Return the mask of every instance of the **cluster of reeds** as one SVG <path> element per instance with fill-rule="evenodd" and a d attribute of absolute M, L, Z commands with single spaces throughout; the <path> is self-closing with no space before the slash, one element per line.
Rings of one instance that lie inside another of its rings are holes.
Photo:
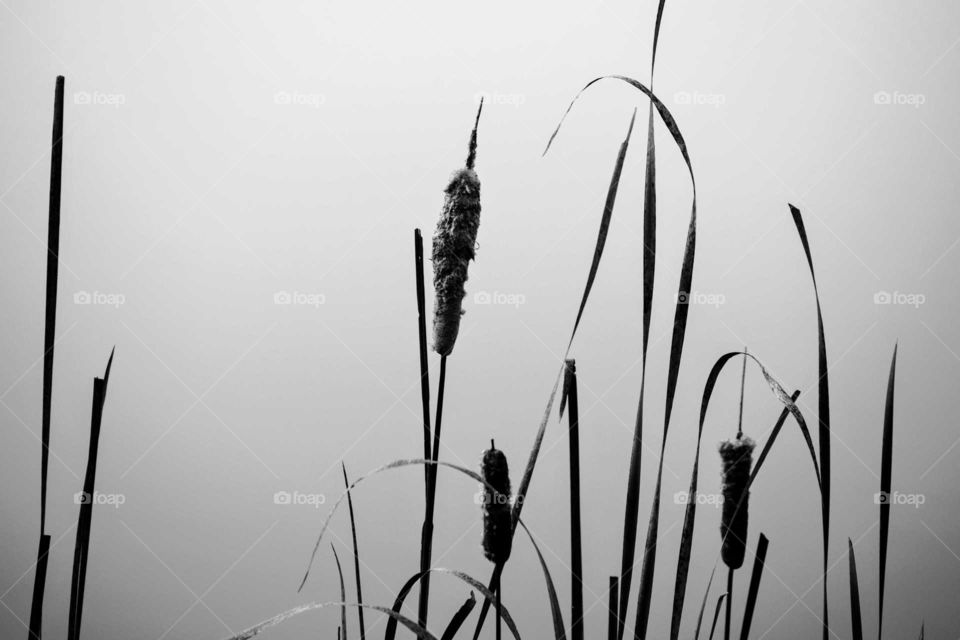
<path fill-rule="evenodd" d="M 501 600 L 503 572 L 513 549 L 513 536 L 522 530 L 529 538 L 542 568 L 555 638 L 583 639 L 583 578 L 580 519 L 579 425 L 576 364 L 567 358 L 597 276 L 611 222 L 635 118 L 635 111 L 616 158 L 599 226 L 594 253 L 562 363 L 535 436 L 531 451 L 513 500 L 505 454 L 493 446 L 484 453 L 479 473 L 439 460 L 438 452 L 447 358 L 458 335 L 468 263 L 473 259 L 479 215 L 479 183 L 472 168 L 476 150 L 476 125 L 472 132 L 467 167 L 455 173 L 447 188 L 433 247 L 435 297 L 434 350 L 441 355 L 436 420 L 431 434 L 429 370 L 426 343 L 424 268 L 422 239 L 418 229 L 415 233 L 415 258 L 420 345 L 420 367 L 423 410 L 424 458 L 392 462 L 347 486 L 346 498 L 362 479 L 393 469 L 416 464 L 425 466 L 426 515 L 422 532 L 420 569 L 399 591 L 392 608 L 383 612 L 389 616 L 387 640 L 393 638 L 400 623 L 424 638 L 433 638 L 428 629 L 429 576 L 434 573 L 453 575 L 484 597 L 472 637 L 478 638 L 491 605 L 496 608 L 498 638 L 501 619 L 516 638 L 521 637 Z M 742 358 L 740 418 L 736 437 L 718 445 L 722 466 L 721 489 L 724 499 L 720 520 L 721 547 L 696 616 L 694 638 L 699 637 L 717 566 L 721 560 L 728 569 L 727 590 L 718 597 L 710 637 L 714 635 L 722 605 L 726 605 L 724 638 L 732 636 L 733 577 L 751 552 L 754 558 L 739 634 L 745 640 L 749 635 L 769 543 L 761 532 L 754 547 L 749 544 L 749 492 L 786 421 L 792 418 L 802 435 L 812 464 L 821 502 L 824 561 L 829 537 L 830 447 L 828 369 L 823 323 L 810 249 L 800 211 L 790 207 L 813 282 L 818 318 L 818 435 L 816 447 L 805 418 L 796 402 L 800 392 L 788 393 L 755 356 L 744 350 L 723 354 L 710 369 L 703 392 L 689 492 L 680 537 L 670 621 L 670 640 L 676 640 L 680 634 L 694 539 L 701 444 L 712 393 L 724 368 L 733 358 Z M 644 215 L 645 236 L 643 333 L 644 379 L 655 266 L 655 153 L 652 134 L 655 113 L 669 132 L 689 171 L 692 189 L 691 215 L 680 272 L 667 377 L 666 412 L 662 431 L 660 455 L 642 558 L 632 637 L 646 639 L 657 556 L 661 484 L 666 443 L 677 386 L 689 309 L 685 294 L 691 290 L 697 233 L 696 184 L 689 151 L 674 117 L 660 99 L 644 84 L 629 77 L 611 76 L 641 91 L 650 100 Z M 565 624 L 552 575 L 533 535 L 521 518 L 547 426 L 562 381 L 560 416 L 569 407 L 571 582 L 570 627 Z M 483 555 L 495 565 L 486 585 L 467 574 L 430 566 L 437 470 L 446 467 L 479 481 L 483 489 Z M 642 383 L 626 491 L 622 562 L 620 572 L 609 577 L 608 639 L 621 640 L 626 634 L 637 539 L 644 390 Z M 756 366 L 783 409 L 756 457 L 756 442 L 742 434 L 743 398 L 748 362 Z M 891 370 L 884 436 L 884 473 L 881 485 L 889 492 L 893 375 Z M 447 626 L 442 638 L 453 638 L 475 607 L 473 592 Z M 881 509 L 881 619 L 890 505 Z M 415 623 L 400 613 L 408 592 L 420 584 L 418 618 Z M 855 589 L 855 567 L 851 550 L 851 601 L 855 601 L 855 625 L 859 625 L 859 596 Z M 831 633 L 824 580 L 823 633 Z M 315 545 L 313 558 L 341 498 L 328 515 Z M 603 77 L 587 83 L 568 108 L 564 120 L 581 94 Z M 563 118 L 547 144 L 548 151 L 563 124 Z M 251 629 L 255 632 L 278 621 L 282 616 Z"/>

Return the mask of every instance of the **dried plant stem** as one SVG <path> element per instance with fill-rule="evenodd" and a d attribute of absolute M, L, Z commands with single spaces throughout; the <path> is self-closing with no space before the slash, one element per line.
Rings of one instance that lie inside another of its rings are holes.
<path fill-rule="evenodd" d="M 732 595 L 735 569 L 729 567 L 728 571 L 727 584 L 727 596 L 725 604 L 725 617 L 724 640 L 730 640 L 731 634 Z"/>
<path fill-rule="evenodd" d="M 421 543 L 421 559 L 420 568 L 421 572 L 426 572 L 430 569 L 432 554 L 433 524 L 434 519 L 437 477 L 437 465 L 429 465 L 427 469 L 425 518 L 422 530 Z M 439 454 L 446 372 L 447 356 L 442 356 L 441 359 L 437 398 L 436 419 L 433 433 L 432 460 L 436 463 Z M 418 606 L 418 623 L 426 629 L 428 618 L 430 573 L 425 573 L 420 585 L 420 592 Z"/>

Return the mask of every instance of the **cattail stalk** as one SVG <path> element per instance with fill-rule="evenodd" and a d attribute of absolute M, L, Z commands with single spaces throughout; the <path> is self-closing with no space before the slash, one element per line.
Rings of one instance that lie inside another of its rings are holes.
<path fill-rule="evenodd" d="M 742 566 L 744 561 L 748 531 L 748 511 L 750 475 L 752 464 L 752 454 L 755 444 L 753 440 L 743 435 L 742 427 L 747 351 L 745 347 L 742 375 L 738 425 L 736 438 L 722 442 L 718 448 L 721 457 L 722 493 L 723 498 L 721 520 L 721 557 L 728 569 L 725 627 L 724 640 L 729 640 L 730 632 L 734 572 Z"/>
<path fill-rule="evenodd" d="M 477 141 L 477 128 L 482 107 L 482 99 L 471 138 L 465 167 L 454 172 L 445 190 L 444 204 L 433 239 L 432 258 L 434 269 L 435 302 L 434 315 L 434 350 L 442 356 L 448 356 L 452 352 L 458 335 L 469 262 L 474 259 L 477 235 L 480 219 L 480 182 L 474 169 Z"/>

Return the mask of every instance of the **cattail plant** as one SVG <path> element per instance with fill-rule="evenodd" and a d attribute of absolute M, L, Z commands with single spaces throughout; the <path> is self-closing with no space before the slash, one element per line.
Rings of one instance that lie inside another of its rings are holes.
<path fill-rule="evenodd" d="M 741 381 L 738 427 L 736 438 L 722 442 L 719 446 L 721 461 L 722 484 L 721 488 L 723 499 L 721 519 L 721 558 L 728 568 L 727 591 L 724 640 L 729 640 L 730 634 L 734 572 L 742 566 L 745 555 L 748 530 L 748 508 L 750 476 L 752 464 L 752 454 L 755 444 L 753 440 L 743 435 L 742 428 L 746 366 L 748 353 L 745 347 Z"/>
<path fill-rule="evenodd" d="M 752 463 L 752 452 L 755 447 L 755 442 L 741 433 L 735 439 L 722 442 L 719 447 L 722 464 L 722 491 L 723 499 L 721 529 L 722 539 L 721 558 L 730 569 L 738 569 L 742 566 L 745 555 L 745 541 L 748 534 L 748 508 L 749 492 L 748 487 Z"/>
<path fill-rule="evenodd" d="M 477 143 L 477 128 L 482 107 L 481 101 L 471 138 L 465 167 L 454 172 L 445 190 L 444 204 L 433 239 L 432 258 L 434 269 L 435 302 L 434 315 L 434 350 L 443 357 L 448 356 L 452 352 L 458 335 L 469 262 L 474 259 L 477 235 L 480 219 L 480 183 L 474 168 Z"/>
<path fill-rule="evenodd" d="M 511 554 L 512 535 L 511 506 L 510 502 L 511 488 L 507 459 L 503 452 L 495 448 L 494 443 L 491 439 L 491 448 L 484 452 L 481 463 L 481 474 L 486 483 L 483 487 L 484 494 L 483 503 L 483 531 L 482 546 L 485 557 L 491 562 L 497 564 L 506 562 Z"/>
<path fill-rule="evenodd" d="M 415 237 L 417 276 L 422 398 L 424 418 L 424 451 L 428 459 L 437 462 L 439 455 L 447 356 L 452 352 L 458 334 L 469 261 L 474 258 L 480 212 L 479 181 L 474 170 L 477 144 L 477 130 L 483 103 L 481 99 L 470 139 L 465 168 L 455 171 L 445 191 L 445 201 L 433 240 L 432 257 L 434 268 L 435 301 L 434 318 L 434 349 L 441 357 L 436 413 L 432 448 L 429 443 L 429 383 L 426 356 L 426 339 L 422 266 L 422 244 L 418 230 Z M 425 474 L 425 515 L 421 533 L 421 573 L 429 570 L 432 554 L 433 524 L 437 478 L 437 467 L 427 466 Z M 418 620 L 422 627 L 427 627 L 430 577 L 427 572 L 421 581 Z"/>
<path fill-rule="evenodd" d="M 481 474 L 485 482 L 483 486 L 483 531 L 482 546 L 485 557 L 497 567 L 502 567 L 509 558 L 512 546 L 512 519 L 510 499 L 511 489 L 508 464 L 505 454 L 496 448 L 492 439 L 491 448 L 484 452 L 481 463 Z M 502 590 L 500 574 L 498 573 L 492 590 L 496 597 L 496 639 L 501 639 L 501 610 Z"/>

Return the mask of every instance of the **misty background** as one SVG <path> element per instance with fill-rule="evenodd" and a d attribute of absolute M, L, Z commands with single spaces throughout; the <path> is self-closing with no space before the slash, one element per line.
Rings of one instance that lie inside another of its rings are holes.
<path fill-rule="evenodd" d="M 656 2 L 380 3 L 182 1 L 149 3 L 1 1 L 0 6 L 0 269 L 0 429 L 0 636 L 26 636 L 38 532 L 44 270 L 54 78 L 66 75 L 60 278 L 47 528 L 53 539 L 45 611 L 46 636 L 64 638 L 77 507 L 87 452 L 92 383 L 117 345 L 101 436 L 94 514 L 83 631 L 90 638 L 222 638 L 302 602 L 339 599 L 335 563 L 325 543 L 303 593 L 296 590 L 326 512 L 342 491 L 341 459 L 354 477 L 393 459 L 422 455 L 412 238 L 418 226 L 430 240 L 449 173 L 462 165 L 479 95 L 485 96 L 477 163 L 483 206 L 477 261 L 471 265 L 461 334 L 448 365 L 441 459 L 475 468 L 491 437 L 508 455 L 517 485 L 579 304 L 614 161 L 634 107 L 639 111 L 602 266 L 572 352 L 580 379 L 586 626 L 591 637 L 605 630 L 607 577 L 619 571 L 625 482 L 640 379 L 643 176 L 647 101 L 626 84 L 606 80 L 581 98 L 546 158 L 540 153 L 572 96 L 591 78 L 616 72 L 647 82 Z M 667 633 L 683 506 L 673 498 L 689 484 L 702 386 L 716 357 L 747 345 L 799 399 L 810 425 L 816 423 L 817 331 L 813 289 L 787 202 L 803 211 L 817 272 L 829 355 L 833 426 L 831 622 L 838 638 L 850 637 L 845 538 L 855 542 L 866 633 L 876 630 L 880 439 L 889 360 L 899 339 L 893 489 L 912 501 L 892 508 L 885 624 L 889 637 L 953 635 L 959 627 L 960 543 L 955 395 L 960 369 L 958 268 L 960 5 L 947 1 L 666 2 L 654 88 L 675 116 L 687 141 L 698 183 L 699 215 L 693 302 L 666 455 L 651 636 Z M 762 530 L 771 540 L 753 637 L 812 637 L 820 628 L 820 513 L 815 481 L 802 438 L 790 421 L 751 494 L 751 547 Z M 658 121 L 658 255 L 647 385 L 639 545 L 643 544 L 660 442 L 670 332 L 691 195 L 689 177 L 674 143 Z M 365 601 L 389 606 L 401 585 L 418 569 L 423 471 L 410 467 L 370 480 L 355 495 Z M 567 434 L 552 416 L 523 516 L 543 548 L 569 619 Z M 441 471 L 433 562 L 487 579 L 474 481 Z M 535 554 L 519 537 L 504 577 L 504 597 L 526 638 L 547 637 L 550 611 Z M 717 442 L 736 433 L 738 362 L 720 381 L 705 427 L 699 486 L 706 495 L 719 491 Z M 719 508 L 699 507 L 683 634 L 689 635 L 719 546 Z M 744 431 L 762 442 L 780 410 L 756 369 L 748 369 Z M 269 631 L 273 639 L 335 634 L 339 611 L 305 614 Z M 464 584 L 434 576 L 430 626 L 440 629 L 469 593 Z M 349 520 L 342 511 L 328 536 L 350 566 Z M 742 612 L 749 572 L 739 572 L 734 616 Z M 383 633 L 384 618 L 366 613 L 369 634 Z M 277 504 L 279 492 L 304 496 L 300 504 Z M 434 400 L 439 358 L 430 354 Z"/>

